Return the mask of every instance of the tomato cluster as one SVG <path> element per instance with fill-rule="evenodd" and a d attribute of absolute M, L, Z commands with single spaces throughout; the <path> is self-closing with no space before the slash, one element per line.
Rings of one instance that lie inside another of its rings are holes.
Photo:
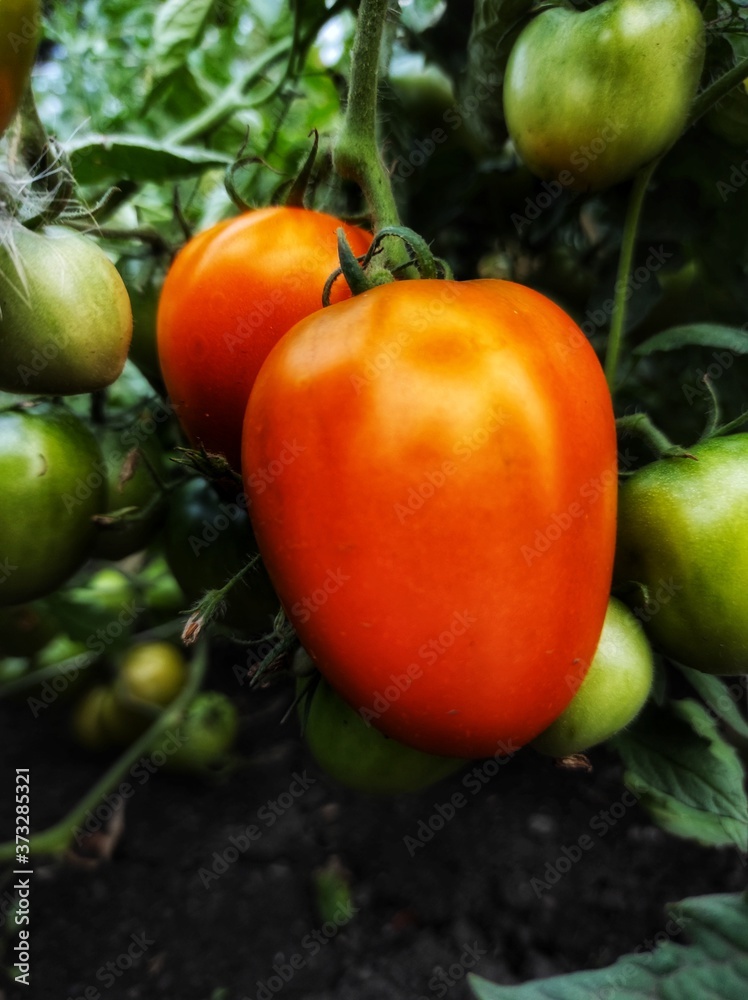
<path fill-rule="evenodd" d="M 71 719 L 72 733 L 77 742 L 87 749 L 99 751 L 128 745 L 145 733 L 158 712 L 172 703 L 186 683 L 187 669 L 183 654 L 174 646 L 165 642 L 149 642 L 131 647 L 118 664 L 114 678 L 107 683 L 98 683 L 91 687 L 75 706 Z M 216 690 L 200 693 L 192 700 L 164 758 L 164 766 L 177 771 L 200 771 L 221 764 L 230 752 L 238 732 L 238 713 L 231 700 Z M 162 745 L 157 741 L 153 750 Z"/>
<path fill-rule="evenodd" d="M 116 268 L 95 241 L 64 225 L 8 221 L 0 247 L 0 391 L 18 394 L 0 410 L 0 538 L 0 613 L 4 657 L 38 660 L 65 631 L 44 618 L 39 600 L 63 588 L 69 606 L 84 592 L 123 608 L 122 586 L 151 587 L 150 573 L 169 580 L 163 606 L 193 612 L 190 627 L 199 630 L 207 618 L 246 635 L 293 636 L 315 675 L 298 683 L 299 710 L 311 754 L 333 777 L 354 788 L 391 793 L 418 790 L 455 771 L 466 758 L 509 755 L 525 745 L 565 758 L 611 737 L 637 715 L 651 692 L 655 663 L 650 642 L 671 659 L 715 674 L 745 672 L 748 622 L 738 585 L 748 582 L 748 541 L 726 537 L 726 525 L 746 522 L 748 436 L 714 437 L 681 456 L 655 461 L 618 484 L 616 427 L 610 391 L 594 348 L 575 321 L 553 301 L 523 284 L 494 278 L 455 281 L 434 265 L 427 278 L 413 276 L 420 250 L 387 259 L 380 236 L 308 207 L 273 206 L 240 213 L 190 238 L 167 267 L 168 246 L 146 267 L 140 256 L 123 257 Z M 514 151 L 534 174 L 560 189 L 598 191 L 628 179 L 666 152 L 685 128 L 704 63 L 704 20 L 693 0 L 604 0 L 588 10 L 542 9 L 517 33 L 506 68 L 502 105 Z M 149 641 L 110 655 L 110 678 L 90 685 L 72 715 L 76 738 L 92 750 L 129 745 L 181 694 L 188 671 L 180 650 Z M 236 735 L 236 710 L 223 696 L 208 691 L 187 710 L 185 766 L 224 757 Z M 23 19 L 29 43 L 0 54 L 0 133 L 15 116 L 32 60 L 39 6 L 32 0 L 13 0 L 7 16 Z M 167 397 L 184 435 L 154 431 L 156 397 L 117 409 L 115 401 L 128 353 L 155 392 Z M 77 574 L 90 558 L 120 563 L 126 572 L 82 588 Z M 186 444 L 180 466 L 165 459 L 168 446 Z M 721 110 L 738 108 L 742 87 Z M 442 117 L 450 94 L 433 104 Z M 84 409 L 74 397 L 94 394 Z"/>

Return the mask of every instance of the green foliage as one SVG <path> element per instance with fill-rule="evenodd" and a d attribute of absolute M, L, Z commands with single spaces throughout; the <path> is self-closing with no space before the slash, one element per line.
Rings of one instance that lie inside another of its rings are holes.
<path fill-rule="evenodd" d="M 748 900 L 744 894 L 724 894 L 688 899 L 669 907 L 664 941 L 652 952 L 637 953 L 626 956 L 608 968 L 556 977 L 518 986 L 497 986 L 475 976 L 469 976 L 472 991 L 477 1000 L 623 1000 L 635 1000 L 646 997 L 676 997 L 680 1000 L 702 1000 L 707 995 L 715 1000 L 740 1000 L 748 990 Z M 685 932 L 693 944 L 686 945 L 671 939 Z"/>
<path fill-rule="evenodd" d="M 673 702 L 661 707 L 652 706 L 628 729 L 613 739 L 612 743 L 627 765 L 623 780 L 660 826 L 672 833 L 716 846 L 734 845 L 741 850 L 748 850 L 748 805 L 744 785 L 744 771 L 738 753 L 721 735 L 711 714 L 698 702 L 688 699 Z"/>

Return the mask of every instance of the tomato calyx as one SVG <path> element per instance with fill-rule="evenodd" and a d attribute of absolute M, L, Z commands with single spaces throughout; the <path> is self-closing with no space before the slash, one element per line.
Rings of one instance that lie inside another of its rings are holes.
<path fill-rule="evenodd" d="M 687 458 L 695 460 L 695 456 L 686 449 L 671 442 L 667 436 L 655 426 L 648 415 L 644 411 L 617 418 L 616 425 L 618 431 L 624 433 L 634 433 L 643 440 L 658 458 Z"/>
<path fill-rule="evenodd" d="M 284 180 L 277 186 L 270 200 L 271 206 L 282 206 L 294 208 L 307 208 L 310 198 L 308 197 L 319 147 L 319 133 L 315 127 L 308 133 L 312 140 L 312 145 L 303 162 L 295 178 Z M 236 174 L 246 167 L 256 165 L 263 167 L 280 177 L 282 174 L 257 154 L 243 155 L 249 143 L 248 133 L 235 159 L 227 168 L 224 177 L 224 185 L 229 198 L 241 212 L 252 211 L 252 206 L 240 195 L 236 182 Z"/>
<path fill-rule="evenodd" d="M 453 279 L 453 274 L 447 262 L 433 255 L 428 243 L 417 233 L 405 226 L 385 226 L 376 233 L 366 254 L 362 256 L 355 256 L 341 227 L 337 231 L 340 266 L 329 277 L 323 289 L 323 306 L 329 306 L 333 286 L 340 277 L 344 278 L 354 296 L 382 284 L 397 280 L 417 278 L 428 279 Z M 385 244 L 385 240 L 397 239 L 406 253 L 404 259 L 401 253 L 393 253 L 392 243 Z"/>

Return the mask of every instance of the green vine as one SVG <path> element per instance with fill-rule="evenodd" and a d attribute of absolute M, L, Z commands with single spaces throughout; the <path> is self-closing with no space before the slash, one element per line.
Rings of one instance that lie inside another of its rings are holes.
<path fill-rule="evenodd" d="M 29 843 L 29 856 L 33 859 L 39 856 L 62 856 L 72 845 L 76 831 L 82 827 L 86 817 L 112 789 L 118 786 L 140 757 L 153 752 L 160 737 L 170 728 L 179 726 L 189 705 L 202 685 L 208 662 L 207 646 L 203 644 L 199 647 L 190 663 L 186 684 L 174 701 L 158 715 L 153 723 L 112 765 L 100 779 L 60 821 L 47 829 L 31 836 Z M 0 863 L 8 863 L 15 857 L 17 848 L 14 840 L 0 844 Z"/>
<path fill-rule="evenodd" d="M 399 225 L 399 214 L 387 171 L 380 155 L 377 140 L 377 93 L 380 53 L 389 0 L 361 0 L 352 55 L 350 88 L 343 126 L 334 147 L 333 162 L 336 172 L 344 179 L 356 182 L 363 192 L 376 230 L 386 226 Z"/>

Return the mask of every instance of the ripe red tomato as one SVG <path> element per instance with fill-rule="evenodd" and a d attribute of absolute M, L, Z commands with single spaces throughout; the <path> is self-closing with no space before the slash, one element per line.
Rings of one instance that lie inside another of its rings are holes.
<path fill-rule="evenodd" d="M 220 223 L 193 238 L 178 255 L 166 277 L 160 299 L 157 322 L 159 359 L 164 381 L 182 426 L 192 443 L 223 454 L 235 468 L 239 468 L 242 423 L 249 393 L 261 364 L 278 339 L 299 320 L 322 307 L 321 297 L 325 281 L 338 265 L 336 230 L 342 226 L 355 254 L 365 254 L 372 236 L 327 214 L 299 208 L 273 207 L 253 211 Z M 351 295 L 342 279 L 333 287 L 333 302 Z"/>
<path fill-rule="evenodd" d="M 269 355 L 254 386 L 246 415 L 243 462 L 252 523 L 267 570 L 303 645 L 328 681 L 365 719 L 403 743 L 437 755 L 477 757 L 510 752 L 536 736 L 562 712 L 574 693 L 567 676 L 583 677 L 578 664 L 592 661 L 606 612 L 614 553 L 616 498 L 616 436 L 610 398 L 599 362 L 582 332 L 562 310 L 539 293 L 511 282 L 416 280 L 385 284 L 306 318 L 290 331 Z"/>

